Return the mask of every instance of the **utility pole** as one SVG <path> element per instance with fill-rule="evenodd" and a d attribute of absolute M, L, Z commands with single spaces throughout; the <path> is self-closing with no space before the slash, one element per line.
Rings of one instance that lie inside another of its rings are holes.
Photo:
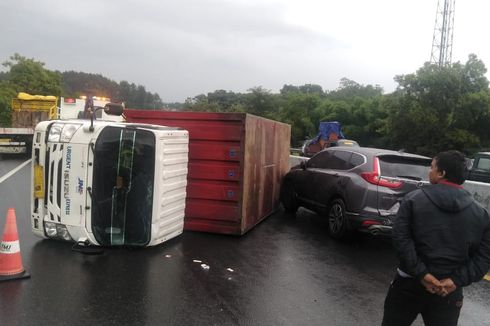
<path fill-rule="evenodd" d="M 432 47 L 430 62 L 437 65 L 442 66 L 450 65 L 452 58 L 453 33 L 454 27 L 454 18 L 455 0 L 438 0 L 434 30 L 433 36 Z"/>

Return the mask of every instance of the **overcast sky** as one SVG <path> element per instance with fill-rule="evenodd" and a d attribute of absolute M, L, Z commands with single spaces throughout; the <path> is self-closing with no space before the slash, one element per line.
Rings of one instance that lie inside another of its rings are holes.
<path fill-rule="evenodd" d="M 164 102 L 183 101 L 187 98 L 221 89 L 237 92 L 245 92 L 250 88 L 260 86 L 275 93 L 285 84 L 299 85 L 318 84 L 325 90 L 335 90 L 343 76 L 362 84 L 378 84 L 388 93 L 396 87 L 393 77 L 399 74 L 413 73 L 430 59 L 432 40 L 438 0 L 171 0 L 24 0 L 0 1 L 0 58 L 2 62 L 15 53 L 44 62 L 48 69 L 64 71 L 70 70 L 101 74 L 118 82 L 124 80 L 145 86 L 148 91 L 158 93 Z M 488 42 L 490 0 L 456 0 L 454 32 L 453 61 L 467 62 L 468 54 L 474 53 L 490 68 L 490 42 Z"/>

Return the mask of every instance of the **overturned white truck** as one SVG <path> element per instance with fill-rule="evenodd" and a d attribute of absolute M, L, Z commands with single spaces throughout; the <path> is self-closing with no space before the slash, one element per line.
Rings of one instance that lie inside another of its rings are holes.
<path fill-rule="evenodd" d="M 41 237 L 104 246 L 150 246 L 159 244 L 182 233 L 186 194 L 189 132 L 179 128 L 96 120 L 53 120 L 39 123 L 35 129 L 32 154 L 32 187 L 31 220 L 32 232 Z M 122 108 L 109 104 L 104 108 L 107 113 L 122 113 Z"/>

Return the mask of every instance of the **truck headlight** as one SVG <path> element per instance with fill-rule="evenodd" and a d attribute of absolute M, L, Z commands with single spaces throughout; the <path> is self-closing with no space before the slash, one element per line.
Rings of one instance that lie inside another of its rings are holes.
<path fill-rule="evenodd" d="M 58 239 L 59 238 L 68 241 L 72 241 L 72 238 L 69 233 L 65 225 L 61 224 L 57 224 L 56 228 L 57 228 Z"/>
<path fill-rule="evenodd" d="M 63 124 L 57 123 L 52 124 L 49 131 L 48 140 L 50 142 L 59 142 L 60 137 L 62 128 L 63 128 Z"/>
<path fill-rule="evenodd" d="M 56 237 L 57 233 L 56 227 L 56 223 L 50 222 L 45 222 L 44 225 L 45 232 L 48 237 Z"/>
<path fill-rule="evenodd" d="M 67 123 L 66 124 L 60 123 L 54 123 L 51 127 L 49 132 L 48 139 L 49 142 L 69 142 L 73 136 L 76 131 L 80 128 L 81 124 Z"/>
<path fill-rule="evenodd" d="M 78 124 L 65 124 L 61 132 L 60 139 L 61 142 L 69 142 L 75 133 L 80 127 L 82 125 Z"/>
<path fill-rule="evenodd" d="M 51 222 L 44 222 L 44 227 L 46 235 L 51 238 L 64 240 L 68 241 L 72 241 L 73 240 L 67 229 L 65 225 Z"/>

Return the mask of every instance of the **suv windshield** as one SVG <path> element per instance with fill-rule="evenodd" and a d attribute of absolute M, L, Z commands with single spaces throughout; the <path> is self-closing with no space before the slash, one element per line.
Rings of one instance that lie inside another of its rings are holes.
<path fill-rule="evenodd" d="M 117 245 L 144 246 L 149 242 L 151 233 L 154 168 L 154 158 L 155 138 L 153 133 L 145 130 L 116 127 L 106 127 L 101 132 L 96 142 L 94 152 L 93 186 L 92 197 L 92 230 L 97 241 L 102 245 Z"/>
<path fill-rule="evenodd" d="M 386 156 L 379 156 L 380 172 L 382 176 L 398 178 L 403 178 L 415 180 L 420 181 L 429 181 L 428 177 L 429 169 L 431 163 L 431 159 L 418 158 L 414 157 L 405 157 L 393 155 L 388 155 Z"/>

